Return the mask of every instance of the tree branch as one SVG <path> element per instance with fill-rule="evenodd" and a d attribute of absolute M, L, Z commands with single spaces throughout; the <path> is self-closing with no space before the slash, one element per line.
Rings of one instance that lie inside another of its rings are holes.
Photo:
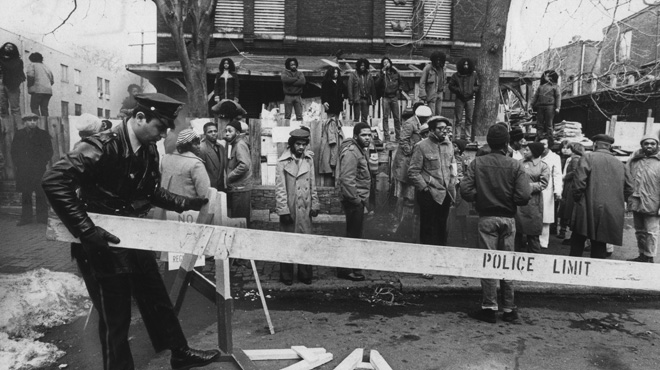
<path fill-rule="evenodd" d="M 77 8 L 77 0 L 72 0 L 74 5 L 73 8 L 67 16 L 61 23 L 60 25 L 59 25 L 51 31 L 45 34 L 46 35 L 50 34 L 54 34 L 54 32 L 63 26 L 70 18 Z"/>

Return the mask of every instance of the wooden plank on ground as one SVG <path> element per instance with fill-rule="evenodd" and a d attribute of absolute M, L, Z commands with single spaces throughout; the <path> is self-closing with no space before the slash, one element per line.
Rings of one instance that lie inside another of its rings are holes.
<path fill-rule="evenodd" d="M 186 240 L 200 237 L 206 228 L 216 229 L 214 240 L 209 242 L 204 254 L 220 259 L 235 258 L 326 266 L 367 269 L 393 272 L 443 275 L 495 279 L 501 279 L 575 285 L 660 291 L 657 278 L 660 274 L 660 265 L 553 255 L 497 251 L 380 241 L 243 229 L 219 226 L 202 225 L 165 221 L 90 214 L 92 221 L 122 239 L 122 247 L 148 250 L 174 252 L 191 252 L 197 244 Z M 68 242 L 76 241 L 58 219 L 50 218 L 47 235 L 48 239 Z"/>
<path fill-rule="evenodd" d="M 294 360 L 301 359 L 297 352 L 292 349 L 258 349 L 256 350 L 243 350 L 248 357 L 253 361 L 274 360 Z M 326 353 L 326 350 L 323 348 L 307 348 L 307 350 L 317 356 Z"/>
<path fill-rule="evenodd" d="M 356 368 L 362 361 L 364 350 L 361 348 L 356 349 L 339 364 L 334 370 L 352 370 Z"/>
<path fill-rule="evenodd" d="M 284 368 L 281 370 L 310 370 L 318 367 L 326 363 L 332 361 L 333 357 L 332 353 L 325 353 L 318 356 L 318 357 L 315 361 L 311 361 L 302 360 L 290 366 Z"/>
<path fill-rule="evenodd" d="M 370 363 L 373 367 L 373 369 L 378 370 L 392 370 L 392 369 L 382 356 L 381 356 L 379 352 L 375 350 L 371 350 L 370 353 Z"/>

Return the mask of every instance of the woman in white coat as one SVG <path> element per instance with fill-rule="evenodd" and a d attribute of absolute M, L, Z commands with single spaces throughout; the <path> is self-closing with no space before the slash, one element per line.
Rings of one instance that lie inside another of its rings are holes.
<path fill-rule="evenodd" d="M 561 162 L 561 158 L 550 149 L 554 144 L 553 136 L 544 136 L 538 141 L 544 145 L 544 151 L 541 157 L 542 161 L 548 165 L 551 175 L 547 188 L 543 192 L 543 229 L 540 238 L 541 248 L 548 248 L 550 231 L 550 225 L 555 222 L 555 201 L 560 201 L 563 188 L 563 184 Z"/>

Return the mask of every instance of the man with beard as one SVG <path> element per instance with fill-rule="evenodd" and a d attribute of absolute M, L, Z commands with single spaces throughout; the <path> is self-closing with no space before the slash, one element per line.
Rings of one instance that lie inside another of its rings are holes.
<path fill-rule="evenodd" d="M 276 172 L 276 211 L 280 218 L 280 230 L 284 232 L 290 232 L 308 234 L 312 234 L 312 217 L 317 217 L 320 206 L 316 190 L 313 153 L 307 149 L 310 139 L 310 132 L 304 129 L 296 129 L 291 132 L 288 142 L 288 150 L 285 150 L 278 160 Z M 280 263 L 280 281 L 286 285 L 291 285 L 293 281 L 293 275 L 294 265 L 290 263 Z M 303 283 L 308 285 L 312 283 L 312 266 L 298 264 L 298 279 Z"/>
<path fill-rule="evenodd" d="M 383 57 L 381 61 L 381 68 L 376 80 L 377 89 L 380 96 L 382 96 L 383 118 L 384 140 L 390 141 L 389 121 L 390 113 L 394 119 L 395 136 L 397 141 L 399 140 L 401 127 L 399 103 L 399 96 L 402 89 L 402 81 L 400 75 L 393 66 L 389 57 Z"/>
<path fill-rule="evenodd" d="M 657 242 L 660 225 L 660 157 L 658 145 L 658 139 L 657 135 L 646 135 L 640 142 L 641 148 L 633 154 L 627 164 L 632 179 L 633 193 L 628 200 L 627 211 L 632 211 L 638 246 L 639 256 L 627 261 L 654 263 L 654 258 L 657 252 Z"/>
<path fill-rule="evenodd" d="M 367 59 L 361 58 L 356 63 L 356 70 L 349 75 L 348 84 L 348 100 L 353 106 L 354 122 L 367 122 L 370 106 L 376 101 L 376 95 L 375 84 L 373 78 L 369 72 L 370 63 Z"/>
<path fill-rule="evenodd" d="M 283 92 L 285 96 L 284 100 L 285 110 L 285 119 L 289 120 L 291 117 L 292 111 L 295 110 L 296 119 L 300 121 L 302 120 L 302 100 L 301 95 L 306 82 L 306 80 L 302 72 L 298 71 L 298 62 L 296 58 L 287 58 L 285 62 L 285 69 L 281 75 L 281 79 L 283 88 Z"/>
<path fill-rule="evenodd" d="M 459 135 L 458 130 L 460 125 L 460 138 L 466 140 L 469 138 L 470 142 L 475 142 L 475 131 L 472 126 L 472 121 L 474 109 L 474 99 L 475 95 L 479 90 L 479 82 L 477 74 L 474 68 L 474 64 L 472 60 L 467 58 L 462 58 L 457 64 L 457 72 L 452 75 L 448 84 L 449 90 L 456 95 L 455 105 L 454 109 L 455 117 L 454 122 L 457 136 Z M 463 114 L 465 111 L 465 119 L 463 122 Z"/>
<path fill-rule="evenodd" d="M 452 143 L 446 139 L 448 119 L 437 116 L 430 118 L 427 122 L 429 129 L 429 136 L 414 146 L 408 174 L 417 191 L 416 197 L 420 212 L 420 240 L 421 244 L 440 245 L 447 245 L 447 219 L 450 207 L 456 197 L 455 190 L 455 184 L 457 176 L 457 167 Z"/>
<path fill-rule="evenodd" d="M 436 51 L 432 53 L 430 57 L 431 63 L 426 65 L 423 70 L 420 79 L 420 85 L 419 98 L 430 107 L 433 115 L 442 115 L 442 106 L 444 91 L 446 77 L 445 70 L 445 65 L 446 57 L 444 53 Z"/>
<path fill-rule="evenodd" d="M 171 350 L 170 364 L 173 369 L 187 369 L 206 365 L 217 360 L 221 353 L 216 350 L 196 350 L 189 347 L 159 271 L 153 251 L 110 247 L 109 243 L 120 244 L 120 239 L 93 223 L 87 212 L 133 217 L 145 217 L 153 205 L 178 212 L 200 209 L 209 199 L 186 197 L 174 194 L 161 187 L 156 142 L 165 137 L 169 128 L 174 130 L 174 120 L 182 104 L 160 93 L 136 95 L 137 105 L 128 120 L 108 131 L 101 132 L 84 139 L 58 162 L 43 177 L 42 186 L 54 210 L 73 236 L 80 239 L 80 243 L 72 243 L 71 254 L 76 260 L 91 299 L 99 315 L 99 336 L 101 341 L 103 368 L 107 370 L 133 369 L 134 365 L 129 344 L 132 298 L 135 299 L 155 351 Z"/>
<path fill-rule="evenodd" d="M 218 141 L 218 125 L 214 122 L 207 122 L 203 127 L 204 137 L 200 145 L 200 158 L 204 161 L 204 165 L 210 180 L 210 186 L 219 191 L 225 191 L 225 177 L 226 155 L 225 149 Z"/>
<path fill-rule="evenodd" d="M 371 182 L 371 177 L 366 150 L 370 146 L 372 139 L 371 127 L 367 123 L 360 122 L 355 125 L 353 131 L 353 137 L 344 140 L 341 146 L 337 174 L 337 185 L 339 189 L 340 198 L 346 217 L 346 236 L 350 238 L 363 238 L 363 225 L 365 209 L 369 201 Z M 338 277 L 354 281 L 364 281 L 365 277 L 360 269 L 338 268 Z"/>

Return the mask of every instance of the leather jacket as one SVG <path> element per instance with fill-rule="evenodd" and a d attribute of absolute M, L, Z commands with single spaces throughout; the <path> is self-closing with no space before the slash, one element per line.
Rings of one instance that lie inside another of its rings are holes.
<path fill-rule="evenodd" d="M 159 158 L 155 144 L 143 145 L 137 153 L 133 153 L 127 130 L 127 122 L 114 127 L 109 131 L 102 132 L 82 140 L 75 148 L 56 163 L 43 177 L 42 186 L 53 209 L 71 233 L 77 237 L 95 226 L 86 212 L 132 217 L 144 217 L 153 206 L 180 212 L 185 210 L 187 197 L 176 195 L 160 187 Z M 120 248 L 111 248 L 114 257 L 113 261 L 107 261 L 116 273 L 122 273 L 139 271 L 139 261 L 141 257 L 153 258 L 152 252 Z M 76 258 L 85 257 L 82 249 L 79 244 L 73 244 L 72 255 Z"/>

